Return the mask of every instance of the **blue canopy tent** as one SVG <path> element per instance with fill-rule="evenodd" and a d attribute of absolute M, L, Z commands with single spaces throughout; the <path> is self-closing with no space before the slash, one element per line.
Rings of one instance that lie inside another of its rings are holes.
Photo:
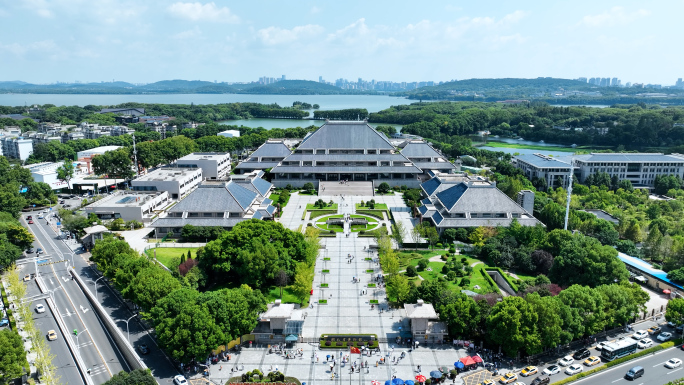
<path fill-rule="evenodd" d="M 430 372 L 430 376 L 433 378 L 441 378 L 442 376 L 442 372 L 438 371 L 439 370 L 435 370 Z"/>
<path fill-rule="evenodd" d="M 458 361 L 454 363 L 455 368 L 458 369 L 463 369 L 465 366 L 462 362 Z"/>
<path fill-rule="evenodd" d="M 414 385 L 415 383 L 415 382 L 411 380 L 407 380 L 403 383 L 406 385 Z"/>
<path fill-rule="evenodd" d="M 405 383 L 402 379 L 398 378 L 394 378 L 392 381 L 393 385 L 404 385 Z"/>

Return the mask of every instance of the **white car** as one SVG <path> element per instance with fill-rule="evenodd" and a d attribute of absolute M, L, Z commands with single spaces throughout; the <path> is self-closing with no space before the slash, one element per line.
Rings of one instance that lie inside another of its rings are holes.
<path fill-rule="evenodd" d="M 636 340 L 641 340 L 648 336 L 648 332 L 644 330 L 639 330 L 632 335 L 632 338 Z"/>
<path fill-rule="evenodd" d="M 45 309 L 43 305 L 41 304 L 37 304 L 39 305 L 36 305 L 35 309 L 37 313 L 44 313 L 45 311 Z"/>
<path fill-rule="evenodd" d="M 645 338 L 641 340 L 637 343 L 638 348 L 643 349 L 649 347 L 653 345 L 653 341 L 652 340 L 648 338 Z"/>
<path fill-rule="evenodd" d="M 658 335 L 657 338 L 660 341 L 667 341 L 671 339 L 672 335 L 671 333 L 667 332 L 663 332 Z"/>
<path fill-rule="evenodd" d="M 601 351 L 603 348 L 607 343 L 602 341 L 603 342 L 599 342 L 595 348 L 596 350 Z"/>
<path fill-rule="evenodd" d="M 672 369 L 681 366 L 682 362 L 683 361 L 677 358 L 672 358 L 665 363 L 665 367 Z"/>
<path fill-rule="evenodd" d="M 561 367 L 557 365 L 552 365 L 544 369 L 542 373 L 548 376 L 549 376 L 560 373 L 561 369 Z"/>
<path fill-rule="evenodd" d="M 565 369 L 565 373 L 568 375 L 573 375 L 582 372 L 583 368 L 581 365 L 574 364 Z"/>
<path fill-rule="evenodd" d="M 181 375 L 178 375 L 173 378 L 173 383 L 176 385 L 188 385 L 188 383 L 185 377 Z"/>
<path fill-rule="evenodd" d="M 44 217 L 42 214 L 38 216 L 38 219 L 44 219 Z"/>
<path fill-rule="evenodd" d="M 572 356 L 565 356 L 558 362 L 559 364 L 560 365 L 564 367 L 568 366 L 574 363 L 574 360 Z"/>

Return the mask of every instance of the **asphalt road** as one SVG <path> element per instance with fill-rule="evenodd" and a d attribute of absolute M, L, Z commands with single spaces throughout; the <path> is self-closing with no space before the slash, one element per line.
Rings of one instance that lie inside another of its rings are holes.
<path fill-rule="evenodd" d="M 150 354 L 140 356 L 151 371 L 158 383 L 167 383 L 176 375 L 180 373 L 156 344 L 150 333 L 138 320 L 136 315 L 121 297 L 111 288 L 106 280 L 100 276 L 95 267 L 91 267 L 90 263 L 79 252 L 74 254 L 63 240 L 59 238 L 53 227 L 46 224 L 46 220 L 39 220 L 30 226 L 42 242 L 49 234 L 52 242 L 69 261 L 70 266 L 73 257 L 73 265 L 75 270 L 84 281 L 88 284 L 87 288 L 93 293 L 97 295 L 98 300 L 105 310 L 114 321 L 124 335 L 128 335 L 130 344 L 137 349 L 141 345 L 147 345 Z M 62 272 L 66 277 L 66 267 L 61 264 L 54 264 L 55 269 Z M 76 283 L 71 281 L 66 283 L 62 281 L 63 284 L 71 284 L 77 288 Z M 84 297 L 84 306 L 89 304 L 83 293 L 79 293 Z M 124 366 L 126 362 L 120 357 L 121 362 Z M 112 341 L 109 345 L 116 348 Z M 113 375 L 122 369 L 113 371 Z M 52 218 L 52 225 L 56 224 Z M 101 342 L 97 342 L 98 349 Z M 50 282 L 45 280 L 49 287 Z M 64 290 L 57 289 L 59 293 Z M 127 325 L 126 320 L 130 320 Z"/>
<path fill-rule="evenodd" d="M 128 366 L 99 319 L 91 307 L 87 298 L 75 282 L 68 278 L 67 263 L 54 263 L 38 266 L 38 272 L 42 277 L 48 290 L 53 291 L 56 306 L 69 330 L 74 330 L 78 332 L 78 336 L 72 334 L 67 337 L 76 342 L 78 347 L 77 354 L 80 354 L 85 364 L 90 370 L 90 376 L 95 384 L 100 384 L 105 382 L 113 375 L 122 370 L 129 370 Z M 46 224 L 46 219 L 39 219 L 33 213 L 34 223 L 28 227 L 34 234 L 39 245 L 45 252 L 44 257 L 50 257 L 49 261 L 54 262 L 66 259 L 70 261 L 73 255 L 68 247 L 60 240 L 56 239 L 56 234 Z M 74 263 L 79 257 L 73 257 Z"/>

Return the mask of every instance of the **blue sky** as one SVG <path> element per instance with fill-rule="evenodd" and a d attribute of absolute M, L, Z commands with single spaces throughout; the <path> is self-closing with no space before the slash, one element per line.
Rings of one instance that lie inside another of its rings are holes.
<path fill-rule="evenodd" d="M 0 80 L 22 80 L 32 82 L 119 80 L 144 83 L 168 79 L 235 81 L 252 81 L 264 76 L 317 80 L 319 75 L 330 82 L 340 77 L 398 81 L 446 80 L 482 77 L 618 77 L 623 81 L 671 84 L 684 75 L 684 52 L 681 48 L 681 16 L 684 12 L 684 0 L 656 1 L 438 1 L 381 1 L 377 0 L 311 1 L 250 0 L 244 1 L 74 0 L 0 0 Z"/>

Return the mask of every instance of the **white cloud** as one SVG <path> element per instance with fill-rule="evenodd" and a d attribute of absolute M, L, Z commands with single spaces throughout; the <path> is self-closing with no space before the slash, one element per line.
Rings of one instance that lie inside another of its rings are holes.
<path fill-rule="evenodd" d="M 585 15 L 579 24 L 593 27 L 623 25 L 627 24 L 636 20 L 650 15 L 650 11 L 644 9 L 640 9 L 632 12 L 627 12 L 623 7 L 617 6 L 600 14 L 592 15 Z"/>
<path fill-rule="evenodd" d="M 316 6 L 313 6 L 310 11 L 311 14 L 317 14 L 321 12 L 322 10 L 323 9 Z"/>
<path fill-rule="evenodd" d="M 219 7 L 213 2 L 203 4 L 199 2 L 191 2 L 185 3 L 181 2 L 177 2 L 168 7 L 168 12 L 179 18 L 187 19 L 193 21 L 205 21 L 231 23 L 237 23 L 241 20 L 229 10 L 227 7 Z"/>
<path fill-rule="evenodd" d="M 192 39 L 200 36 L 202 33 L 198 26 L 193 27 L 195 28 L 189 30 L 183 31 L 172 36 L 173 38 L 181 40 L 190 39 Z"/>
<path fill-rule="evenodd" d="M 310 25 L 298 26 L 291 29 L 284 29 L 273 26 L 263 29 L 258 30 L 257 33 L 258 38 L 266 45 L 273 45 L 289 43 L 296 41 L 300 39 L 313 37 L 322 33 L 324 30 L 323 26 L 308 24 Z"/>

